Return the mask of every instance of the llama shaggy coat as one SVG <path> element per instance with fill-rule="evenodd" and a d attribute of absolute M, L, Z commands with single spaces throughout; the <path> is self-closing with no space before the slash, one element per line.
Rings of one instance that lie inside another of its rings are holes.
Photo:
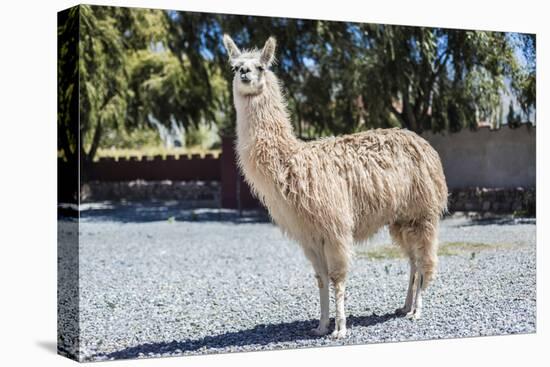
<path fill-rule="evenodd" d="M 353 252 L 353 244 L 367 239 L 385 225 L 389 226 L 392 237 L 411 260 L 411 282 L 418 282 L 417 271 L 422 275 L 420 288 L 425 288 L 436 272 L 437 230 L 439 218 L 446 209 L 447 188 L 439 155 L 425 140 L 413 132 L 401 129 L 378 129 L 344 136 L 325 138 L 305 143 L 295 137 L 278 79 L 271 70 L 259 68 L 258 76 L 262 86 L 259 91 L 243 92 L 242 80 L 236 76 L 233 82 L 233 91 L 237 117 L 237 148 L 239 165 L 254 193 L 266 207 L 275 223 L 289 236 L 299 243 L 314 266 L 320 289 L 327 288 L 327 281 L 332 281 L 337 289 L 336 298 L 341 297 L 341 310 L 337 310 L 337 319 L 344 319 L 343 332 L 335 336 L 345 336 L 345 318 L 343 314 L 343 285 Z M 268 42 L 262 51 L 233 51 L 233 67 L 246 67 L 252 60 L 261 63 L 265 52 L 274 52 L 274 40 Z M 328 324 L 328 306 L 322 304 L 321 324 Z M 408 304 L 412 302 L 413 285 L 409 284 Z M 231 54 L 233 45 L 231 39 L 224 39 Z M 324 332 L 327 325 L 320 325 L 320 333 Z"/>

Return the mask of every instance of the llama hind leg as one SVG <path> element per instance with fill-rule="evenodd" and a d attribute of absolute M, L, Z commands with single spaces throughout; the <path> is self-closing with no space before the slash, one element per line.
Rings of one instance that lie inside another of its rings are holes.
<path fill-rule="evenodd" d="M 403 224 L 395 224 L 390 227 L 390 233 L 394 239 L 407 254 L 410 261 L 410 270 L 409 285 L 404 308 L 397 309 L 397 313 L 405 315 L 407 318 L 416 319 L 420 318 L 422 309 L 422 293 L 429 282 L 433 279 L 437 265 L 437 233 L 438 219 L 430 220 L 425 220 Z"/>
<path fill-rule="evenodd" d="M 437 239 L 438 219 L 433 220 L 427 220 L 416 225 L 415 228 L 416 246 L 414 250 L 416 261 L 416 282 L 414 295 L 413 308 L 411 312 L 406 316 L 412 319 L 420 319 L 422 311 L 422 293 L 435 276 L 438 261 L 437 254 L 438 243 Z"/>
<path fill-rule="evenodd" d="M 405 317 L 415 320 L 420 318 L 422 310 L 422 293 L 423 289 L 424 277 L 423 273 L 417 270 L 416 276 L 416 280 L 414 288 L 415 288 L 413 294 L 414 299 L 411 310 L 405 314 Z"/>
<path fill-rule="evenodd" d="M 396 223 L 389 226 L 390 234 L 395 243 L 406 253 L 409 259 L 409 281 L 404 306 L 395 310 L 396 315 L 408 315 L 413 309 L 413 302 L 415 295 L 415 285 L 417 277 L 417 271 L 415 255 L 410 242 L 407 242 L 411 239 L 406 238 L 407 231 L 407 227 Z"/>
<path fill-rule="evenodd" d="M 410 270 L 408 288 L 404 306 L 396 310 L 396 314 L 401 315 L 408 315 L 412 310 L 413 306 L 414 290 L 417 277 L 417 271 L 415 261 L 411 260 L 410 263 Z"/>
<path fill-rule="evenodd" d="M 320 306 L 320 316 L 319 325 L 311 330 L 312 335 L 320 336 L 328 334 L 329 326 L 329 304 L 330 300 L 329 295 L 329 283 L 328 270 L 322 249 L 319 251 L 315 251 L 309 248 L 303 250 L 312 264 L 315 271 L 315 276 L 319 290 Z"/>

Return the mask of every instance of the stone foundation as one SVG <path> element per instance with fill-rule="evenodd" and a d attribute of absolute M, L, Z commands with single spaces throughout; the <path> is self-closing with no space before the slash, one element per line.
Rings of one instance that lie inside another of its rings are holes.
<path fill-rule="evenodd" d="M 108 182 L 92 181 L 83 185 L 81 191 L 81 202 L 112 201 L 139 201 L 162 200 L 175 200 L 188 203 L 190 206 L 216 208 L 221 206 L 221 184 L 216 181 L 148 181 L 138 180 L 126 182 Z M 470 188 L 450 190 L 449 201 L 449 212 L 513 213 L 525 216 L 535 216 L 536 202 L 536 188 L 523 188 L 519 187 L 510 189 L 494 188 Z"/>
<path fill-rule="evenodd" d="M 168 180 L 160 181 L 153 181 L 135 180 L 137 181 L 119 182 L 109 182 L 93 181 L 83 184 L 81 190 L 81 202 L 113 201 L 136 201 L 165 200 L 175 200 L 183 202 L 188 202 L 190 206 L 199 207 L 219 207 L 220 199 L 220 183 L 216 181 L 172 181 Z"/>
<path fill-rule="evenodd" d="M 528 216 L 535 216 L 536 212 L 536 188 L 525 188 L 519 187 L 510 189 L 496 188 L 470 188 L 450 190 L 449 203 L 449 211 L 454 212 L 458 211 L 477 212 L 508 213 L 515 213 Z"/>

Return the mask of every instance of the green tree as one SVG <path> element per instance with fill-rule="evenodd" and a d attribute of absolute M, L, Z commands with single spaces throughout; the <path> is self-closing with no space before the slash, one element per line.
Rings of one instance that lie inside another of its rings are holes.
<path fill-rule="evenodd" d="M 457 131 L 464 127 L 475 128 L 480 119 L 496 119 L 507 77 L 515 82 L 511 85 L 521 95 L 531 86 L 517 63 L 513 39 L 510 34 L 500 32 L 466 31 L 449 29 L 274 18 L 221 15 L 219 19 L 220 27 L 231 34 L 238 43 L 245 47 L 261 46 L 270 34 L 278 39 L 278 64 L 275 71 L 284 84 L 291 111 L 299 134 L 308 129 L 317 135 L 354 132 L 365 128 L 399 126 L 418 132 L 426 129 Z M 214 47 L 220 58 L 224 56 L 224 51 Z M 209 32 L 221 39 L 221 32 Z"/>
<path fill-rule="evenodd" d="M 518 39 L 525 61 L 525 66 L 517 71 L 516 77 L 514 80 L 514 87 L 518 96 L 518 100 L 523 111 L 528 114 L 530 110 L 535 108 L 536 100 L 536 34 L 519 34 Z"/>
<path fill-rule="evenodd" d="M 100 144 L 102 135 L 105 130 L 115 128 L 124 115 L 126 107 L 126 100 L 127 80 L 125 66 L 124 44 L 115 18 L 109 8 L 81 5 L 80 10 L 79 70 L 80 130 L 81 139 L 80 152 L 81 159 L 85 162 L 91 162 Z"/>
<path fill-rule="evenodd" d="M 58 145 L 59 153 L 64 159 L 72 164 L 77 161 L 78 153 L 78 111 L 79 113 L 78 66 L 79 11 L 76 7 L 59 13 L 58 18 L 58 65 L 57 69 L 58 81 L 58 88 L 57 92 L 58 100 L 58 112 L 57 116 L 58 124 Z"/>
<path fill-rule="evenodd" d="M 506 34 L 498 32 L 467 31 L 418 27 L 366 25 L 373 46 L 367 52 L 366 65 L 364 77 L 365 99 L 376 113 L 372 118 L 383 119 L 387 111 L 397 118 L 402 126 L 417 132 L 427 129 L 457 131 L 465 127 L 475 128 L 478 120 L 495 114 L 500 104 L 500 94 L 504 87 L 504 78 L 508 75 L 512 76 L 517 67 L 513 49 Z"/>
<path fill-rule="evenodd" d="M 300 136 L 307 137 L 354 132 L 370 128 L 398 126 L 413 130 L 456 131 L 466 127 L 474 128 L 480 119 L 494 119 L 501 109 L 501 94 L 510 84 L 523 111 L 527 113 L 535 110 L 535 36 L 530 35 L 432 28 L 215 14 L 92 6 L 82 5 L 59 27 L 60 53 L 59 74 L 60 126 L 69 125 L 69 115 L 80 112 L 81 158 L 90 162 L 101 145 L 117 141 L 117 135 L 129 137 L 132 130 L 152 129 L 152 120 L 167 126 L 177 125 L 186 129 L 215 123 L 225 133 L 234 131 L 235 116 L 231 96 L 231 73 L 221 40 L 223 33 L 230 33 L 242 48 L 260 47 L 270 35 L 278 40 L 277 63 L 273 68 L 283 83 L 293 121 Z M 59 138 L 65 157 L 76 157 L 77 134 L 66 131 Z M 78 32 L 78 57 L 71 47 Z M 527 62 L 517 62 L 519 51 Z M 80 78 L 79 89 L 74 75 Z"/>
<path fill-rule="evenodd" d="M 91 162 L 101 144 L 102 138 L 107 131 L 119 131 L 130 128 L 143 127 L 143 122 L 128 118 L 129 107 L 135 105 L 136 93 L 128 88 L 131 84 L 129 67 L 136 54 L 143 55 L 144 60 L 154 52 L 154 46 L 163 41 L 166 30 L 163 11 L 79 5 L 80 27 L 79 52 L 80 104 L 80 156 L 84 162 Z"/>

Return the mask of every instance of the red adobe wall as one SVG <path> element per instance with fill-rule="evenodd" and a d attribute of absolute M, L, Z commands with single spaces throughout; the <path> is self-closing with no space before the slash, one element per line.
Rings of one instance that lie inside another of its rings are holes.
<path fill-rule="evenodd" d="M 254 198 L 237 165 L 233 137 L 223 137 L 222 142 L 222 154 L 218 157 L 208 154 L 203 157 L 199 155 L 187 156 L 165 156 L 120 158 L 116 160 L 112 158 L 101 158 L 86 168 L 86 172 L 82 172 L 82 177 L 86 177 L 86 181 L 111 182 L 125 182 L 138 180 L 151 181 L 217 181 L 221 183 L 220 204 L 222 208 L 241 209 L 253 209 L 261 206 L 258 200 Z"/>
<path fill-rule="evenodd" d="M 208 153 L 204 158 L 199 155 L 177 157 L 172 155 L 166 156 L 164 160 L 163 156 L 145 157 L 141 160 L 137 157 L 121 158 L 117 161 L 112 158 L 102 158 L 98 161 L 93 163 L 86 174 L 89 180 L 106 181 L 129 181 L 138 180 L 159 181 L 163 180 L 184 181 L 200 180 L 201 181 L 220 181 L 220 159 Z"/>
<path fill-rule="evenodd" d="M 222 137 L 222 143 L 221 168 L 221 205 L 223 208 L 244 209 L 250 209 L 257 208 L 261 206 L 260 202 L 252 195 L 249 185 L 245 182 L 237 165 L 237 158 L 235 150 L 235 137 Z"/>

